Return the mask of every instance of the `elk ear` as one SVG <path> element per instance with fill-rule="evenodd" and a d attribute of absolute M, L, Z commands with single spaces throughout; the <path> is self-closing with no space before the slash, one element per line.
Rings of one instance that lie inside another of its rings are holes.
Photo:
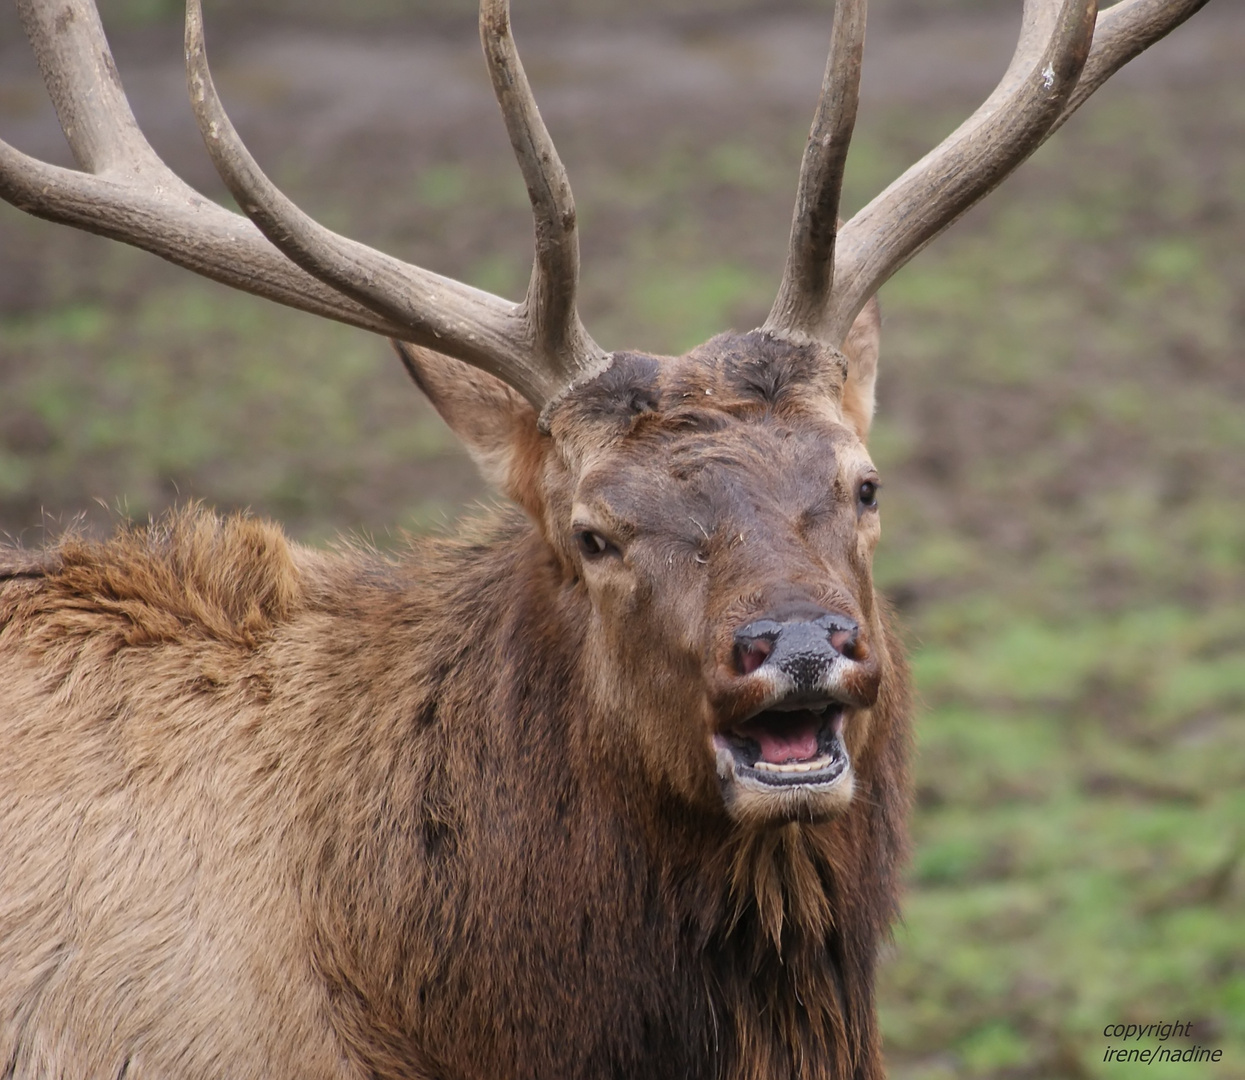
<path fill-rule="evenodd" d="M 486 481 L 497 490 L 525 504 L 514 469 L 518 462 L 529 460 L 539 441 L 536 411 L 522 396 L 500 380 L 475 367 L 435 352 L 395 340 L 394 345 L 406 369 L 419 388 L 464 445 Z"/>
<path fill-rule="evenodd" d="M 866 441 L 875 408 L 875 389 L 878 367 L 881 319 L 878 301 L 875 297 L 870 299 L 855 320 L 844 343 L 843 351 L 848 360 L 848 372 L 842 399 L 842 409 L 845 420 L 854 430 L 862 442 Z"/>

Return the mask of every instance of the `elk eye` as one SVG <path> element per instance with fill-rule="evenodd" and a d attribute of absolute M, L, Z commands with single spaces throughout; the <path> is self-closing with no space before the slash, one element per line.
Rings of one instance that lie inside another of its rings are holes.
<path fill-rule="evenodd" d="M 585 558 L 592 559 L 611 553 L 617 553 L 617 547 L 600 534 L 594 531 L 586 529 L 582 529 L 575 532 L 574 536 L 580 552 Z"/>
<path fill-rule="evenodd" d="M 877 509 L 879 484 L 876 480 L 865 480 L 860 483 L 858 490 L 858 502 L 862 509 Z"/>

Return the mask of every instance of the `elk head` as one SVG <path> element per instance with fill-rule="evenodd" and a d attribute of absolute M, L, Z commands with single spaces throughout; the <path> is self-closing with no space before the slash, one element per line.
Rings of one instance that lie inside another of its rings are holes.
<path fill-rule="evenodd" d="M 819 818 L 847 804 L 853 791 L 852 756 L 868 737 L 868 716 L 890 664 L 881 616 L 872 591 L 871 558 L 879 533 L 876 471 L 864 446 L 873 381 L 848 376 L 873 367 L 878 326 L 876 305 L 866 307 L 845 352 L 815 340 L 797 344 L 765 331 L 722 335 L 678 358 L 617 353 L 606 372 L 564 394 L 546 414 L 544 435 L 532 405 L 497 380 L 431 352 L 400 346 L 415 379 L 500 488 L 525 507 L 557 562 L 566 590 L 576 598 L 574 623 L 590 696 L 594 757 L 640 756 L 644 776 L 660 779 L 682 798 L 751 822 Z"/>
<path fill-rule="evenodd" d="M 753 823 L 825 818 L 850 804 L 857 764 L 869 758 L 871 717 L 893 666 L 870 570 L 878 535 L 878 476 L 864 446 L 873 409 L 879 315 L 870 298 L 887 278 L 1021 163 L 1115 70 L 1197 10 L 1205 0 L 1125 0 L 1098 17 L 1095 0 L 1025 0 L 1020 43 L 998 88 L 970 120 L 843 225 L 838 216 L 843 165 L 856 113 L 866 0 L 837 0 L 822 94 L 802 164 L 788 257 L 777 299 L 763 327 L 750 333 L 721 335 L 678 359 L 604 351 L 585 332 L 577 314 L 578 244 L 572 195 L 513 46 L 507 0 L 481 0 L 481 35 L 492 81 L 534 207 L 536 250 L 527 296 L 517 305 L 388 257 L 318 226 L 272 186 L 237 137 L 215 94 L 205 57 L 199 0 L 187 2 L 186 47 L 191 98 L 210 154 L 249 222 L 202 199 L 168 171 L 141 136 L 121 91 L 94 8 L 87 0 L 17 0 L 81 173 L 36 162 L 0 142 L 0 195 L 32 213 L 124 240 L 236 287 L 392 337 L 412 374 L 497 486 L 526 509 L 561 577 L 565 604 L 573 609 L 596 727 L 587 734 L 595 754 L 616 759 L 623 745 L 678 798 Z"/>

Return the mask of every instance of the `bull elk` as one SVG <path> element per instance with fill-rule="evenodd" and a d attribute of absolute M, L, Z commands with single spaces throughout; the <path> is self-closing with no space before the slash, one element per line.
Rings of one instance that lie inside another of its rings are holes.
<path fill-rule="evenodd" d="M 578 250 L 573 197 L 514 48 L 506 0 L 482 0 L 481 34 L 490 74 L 535 213 L 535 259 L 526 297 L 517 305 L 397 260 L 316 225 L 272 185 L 238 139 L 212 87 L 198 0 L 187 3 L 186 48 L 191 99 L 209 152 L 246 219 L 203 199 L 164 166 L 138 131 L 89 0 L 16 0 L 80 171 L 50 166 L 0 143 L 0 194 L 26 212 L 125 241 L 234 287 L 393 338 L 409 372 L 509 503 L 447 538 L 419 540 L 404 557 L 308 550 L 264 522 L 187 511 L 101 543 L 70 537 L 40 552 L 0 551 L 0 1075 L 16 1078 L 723 1078 L 879 1078 L 883 1073 L 873 1001 L 874 956 L 894 917 L 907 802 L 908 691 L 903 657 L 871 578 L 879 480 L 865 445 L 874 406 L 880 284 L 1022 162 L 1114 71 L 1197 10 L 1205 0 L 1126 0 L 1098 15 L 1094 0 L 1026 0 L 1016 54 L 997 89 L 964 125 L 845 224 L 838 217 L 842 171 L 857 104 L 866 0 L 837 0 L 823 90 L 801 168 L 790 246 L 776 302 L 759 330 L 723 334 L 677 358 L 601 349 L 576 315 Z"/>

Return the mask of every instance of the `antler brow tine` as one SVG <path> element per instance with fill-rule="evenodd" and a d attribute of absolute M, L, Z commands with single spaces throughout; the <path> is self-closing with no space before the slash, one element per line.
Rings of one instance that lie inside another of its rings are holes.
<path fill-rule="evenodd" d="M 1098 15 L 1096 0 L 1025 0 L 1018 44 L 1006 73 L 986 102 L 960 127 L 846 223 L 835 229 L 843 161 L 854 118 L 859 71 L 857 32 L 863 38 L 865 0 L 837 0 L 829 63 L 817 115 L 803 162 L 788 259 L 778 297 L 764 328 L 788 337 L 814 337 L 839 346 L 866 300 L 900 267 L 1002 181 L 1051 135 L 1113 72 L 1201 8 L 1207 0 L 1124 0 Z"/>

